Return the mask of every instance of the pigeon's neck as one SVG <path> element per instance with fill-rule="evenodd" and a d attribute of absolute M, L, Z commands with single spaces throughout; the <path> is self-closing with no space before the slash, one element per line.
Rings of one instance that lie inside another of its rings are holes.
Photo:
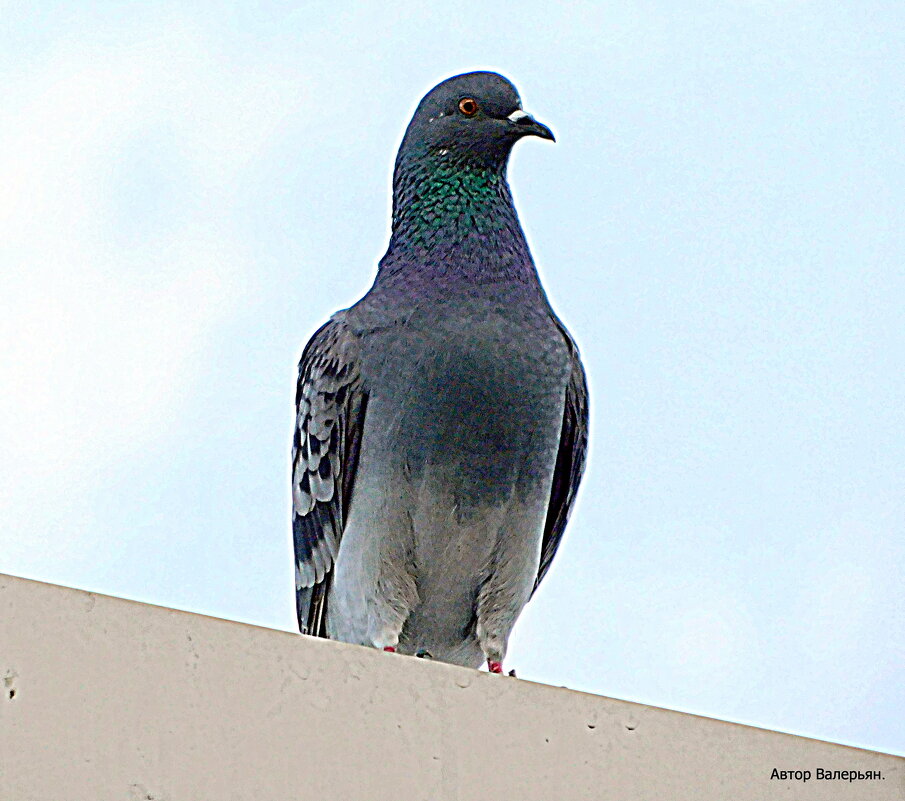
<path fill-rule="evenodd" d="M 517 216 L 505 175 L 505 166 L 458 161 L 441 151 L 415 159 L 398 161 L 394 175 L 392 234 L 387 253 L 380 262 L 378 282 L 411 277 L 413 272 L 429 280 L 442 282 L 446 278 L 473 283 L 497 283 L 508 280 L 536 285 L 538 278 L 526 240 Z"/>

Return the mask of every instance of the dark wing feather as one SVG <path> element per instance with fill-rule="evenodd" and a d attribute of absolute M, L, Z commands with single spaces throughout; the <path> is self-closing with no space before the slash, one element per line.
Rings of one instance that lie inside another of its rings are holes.
<path fill-rule="evenodd" d="M 585 467 L 588 438 L 589 418 L 587 381 L 577 348 L 567 333 L 562 330 L 571 348 L 571 374 L 565 397 L 564 412 L 559 447 L 555 465 L 550 499 L 544 530 L 539 568 L 534 587 L 535 591 L 549 568 L 561 541 Z"/>
<path fill-rule="evenodd" d="M 357 340 L 337 316 L 317 331 L 306 346 L 300 361 L 296 398 L 296 423 L 292 451 L 292 516 L 296 569 L 297 614 L 300 632 L 325 637 L 326 601 L 332 568 L 336 559 L 351 500 L 367 400 L 362 390 L 358 364 Z"/>

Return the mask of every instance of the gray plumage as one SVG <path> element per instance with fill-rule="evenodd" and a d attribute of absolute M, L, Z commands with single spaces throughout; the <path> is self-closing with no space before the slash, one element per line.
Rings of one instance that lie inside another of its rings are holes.
<path fill-rule="evenodd" d="M 504 172 L 513 143 L 527 134 L 552 139 L 550 131 L 523 112 L 513 85 L 495 73 L 471 73 L 443 81 L 422 100 L 406 133 L 395 165 L 392 237 L 372 288 L 356 305 L 333 316 L 308 342 L 300 362 L 292 482 L 298 620 L 301 632 L 408 653 L 427 651 L 436 659 L 477 667 L 483 659 L 499 668 L 515 620 L 548 569 L 562 537 L 584 466 L 588 426 L 587 386 L 576 346 L 549 306 L 516 215 Z"/>

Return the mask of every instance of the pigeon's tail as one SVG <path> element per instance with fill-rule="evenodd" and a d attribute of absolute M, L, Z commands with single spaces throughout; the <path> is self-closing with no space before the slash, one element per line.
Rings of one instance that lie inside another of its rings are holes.
<path fill-rule="evenodd" d="M 326 605 L 327 587 L 329 580 L 329 575 L 324 581 L 311 587 L 305 587 L 297 590 L 297 617 L 300 633 L 320 637 L 327 638 L 326 625 Z"/>
<path fill-rule="evenodd" d="M 310 611 L 314 587 L 297 589 L 296 593 L 297 605 L 297 618 L 299 631 L 304 634 L 308 634 L 308 617 Z"/>

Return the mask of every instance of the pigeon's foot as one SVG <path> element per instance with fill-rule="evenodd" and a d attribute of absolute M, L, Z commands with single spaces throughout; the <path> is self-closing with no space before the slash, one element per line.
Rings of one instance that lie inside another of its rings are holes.
<path fill-rule="evenodd" d="M 488 670 L 490 673 L 501 674 L 503 673 L 502 663 L 499 661 L 488 659 L 487 662 Z"/>
<path fill-rule="evenodd" d="M 393 646 L 387 646 L 383 648 L 383 652 L 395 653 L 397 652 L 397 648 Z"/>

